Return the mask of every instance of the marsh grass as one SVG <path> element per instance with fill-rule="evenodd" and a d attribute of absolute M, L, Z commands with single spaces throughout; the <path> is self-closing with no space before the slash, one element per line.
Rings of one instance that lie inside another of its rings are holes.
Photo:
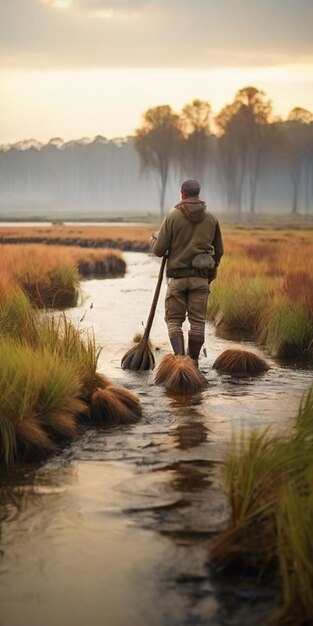
<path fill-rule="evenodd" d="M 71 251 L 72 257 L 76 267 L 78 268 L 79 275 L 83 277 L 95 277 L 102 278 L 114 276 L 124 276 L 126 269 L 126 264 L 119 250 L 111 250 L 107 249 L 97 250 L 73 248 Z"/>
<path fill-rule="evenodd" d="M 221 570 L 229 568 L 236 572 L 253 572 L 258 579 L 268 574 L 281 588 L 283 604 L 273 618 L 280 624 L 310 624 L 313 619 L 313 539 L 312 534 L 313 510 L 313 437 L 312 432 L 313 410 L 313 385 L 301 402 L 296 420 L 294 432 L 287 438 L 271 435 L 269 429 L 234 437 L 230 446 L 225 468 L 225 483 L 229 506 L 229 522 L 224 531 L 217 537 L 210 554 L 210 561 Z"/>
<path fill-rule="evenodd" d="M 35 320 L 36 316 L 33 311 L 29 300 L 21 288 L 17 284 L 4 283 L 0 278 L 0 332 L 1 336 L 13 336 L 17 339 L 22 339 L 35 326 L 36 322 Z"/>
<path fill-rule="evenodd" d="M 60 309 L 68 307 L 73 307 L 77 305 L 79 290 L 79 276 L 76 268 L 68 266 L 60 266 L 44 274 L 38 275 L 34 272 L 30 273 L 24 273 L 18 277 L 18 281 L 24 291 L 27 295 L 33 305 L 39 308 L 55 308 Z"/>
<path fill-rule="evenodd" d="M 282 359 L 287 359 L 296 357 L 305 358 L 308 354 L 309 348 L 313 338 L 313 318 L 311 318 L 308 311 L 302 303 L 292 302 L 277 301 L 273 310 L 267 323 L 266 342 L 266 346 L 272 355 Z"/>
<path fill-rule="evenodd" d="M 118 250 L 96 250 L 82 249 L 78 247 L 47 246 L 37 245 L 0 245 L 0 257 L 2 290 L 8 288 L 9 284 L 21 287 L 35 307 L 42 308 L 62 308 L 76 306 L 79 294 L 79 277 L 94 277 L 121 276 L 125 274 L 126 264 Z"/>
<path fill-rule="evenodd" d="M 0 236 L 5 237 L 24 237 L 35 238 L 44 236 L 45 239 L 57 239 L 67 245 L 69 241 L 75 239 L 82 242 L 87 241 L 96 244 L 102 244 L 108 241 L 119 243 L 122 248 L 123 243 L 127 242 L 138 246 L 142 245 L 143 249 L 147 249 L 147 243 L 151 235 L 156 229 L 156 225 L 148 226 L 139 226 L 138 224 L 121 226 L 99 225 L 101 224 L 86 226 L 81 224 L 73 225 L 54 225 L 42 224 L 42 226 L 15 226 L 5 227 L 0 225 Z"/>
<path fill-rule="evenodd" d="M 50 452 L 54 451 L 59 440 L 73 439 L 77 435 L 76 422 L 76 416 L 86 408 L 85 403 L 81 399 L 81 383 L 78 373 L 70 362 L 66 363 L 46 349 L 35 349 L 29 346 L 20 344 L 9 338 L 0 338 L 0 358 L 2 366 L 0 381 L 0 395 L 1 399 L 0 414 L 1 443 L 0 450 L 0 460 L 8 464 L 18 460 L 37 459 Z"/>
<path fill-rule="evenodd" d="M 110 386 L 110 381 L 102 374 L 96 371 L 100 350 L 96 347 L 93 335 L 83 334 L 69 322 L 64 313 L 55 318 L 32 309 L 24 293 L 20 292 L 20 302 L 16 291 L 12 291 L 4 306 L 3 302 L 0 326 L 2 330 L 0 340 L 0 361 L 2 366 L 0 381 L 0 462 L 9 465 L 16 461 L 37 461 L 60 449 L 60 446 L 76 437 L 81 424 L 88 425 L 99 420 L 91 410 L 93 394 Z M 116 396 L 114 419 L 118 423 L 135 421 L 140 415 L 140 403 L 137 397 L 126 390 L 112 391 Z M 12 306 L 16 314 L 11 317 Z"/>
<path fill-rule="evenodd" d="M 275 621 L 284 625 L 305 624 L 312 623 L 313 613 L 313 597 L 312 593 L 313 577 L 313 547 L 312 534 L 313 512 L 313 467 L 307 471 L 311 473 L 307 476 L 310 492 L 309 496 L 305 497 L 291 484 L 282 488 L 276 517 L 277 535 L 277 549 L 283 597 L 283 606 L 276 612 Z"/>
<path fill-rule="evenodd" d="M 65 362 L 69 361 L 74 364 L 82 385 L 83 395 L 84 399 L 89 402 L 92 394 L 96 389 L 104 387 L 109 383 L 108 379 L 103 375 L 97 372 L 97 366 L 100 353 L 100 349 L 96 347 L 95 340 L 93 334 L 81 332 L 71 324 L 64 314 L 57 317 L 42 316 L 38 318 L 38 323 L 36 331 L 30 339 L 33 346 L 44 346 L 52 353 Z"/>
<path fill-rule="evenodd" d="M 208 308 L 208 318 L 216 322 L 219 334 L 240 336 L 263 344 L 273 356 L 285 359 L 313 359 L 313 233 L 294 232 L 292 237 L 286 232 L 272 237 L 270 232 L 233 232 L 229 234 L 226 230 L 225 238 L 226 258 L 222 260 L 217 279 L 212 285 Z"/>

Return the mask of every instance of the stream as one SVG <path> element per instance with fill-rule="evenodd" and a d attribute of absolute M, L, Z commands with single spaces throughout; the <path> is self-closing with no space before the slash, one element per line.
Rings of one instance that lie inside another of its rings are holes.
<path fill-rule="evenodd" d="M 142 253 L 124 253 L 129 269 L 124 278 L 82 282 L 82 303 L 66 313 L 81 329 L 93 329 L 97 345 L 102 346 L 98 368 L 117 384 L 125 385 L 139 395 L 143 408 L 143 418 L 136 425 L 108 430 L 89 429 L 73 444 L 43 465 L 18 467 L 0 475 L 0 483 L 5 485 L 0 513 L 0 626 L 242 626 L 265 625 L 276 600 L 272 590 L 243 581 L 215 581 L 207 564 L 208 551 L 214 535 L 225 523 L 227 510 L 222 488 L 222 461 L 232 432 L 267 425 L 275 432 L 290 429 L 302 395 L 312 381 L 312 370 L 282 366 L 267 357 L 271 369 L 258 378 L 245 380 L 218 375 L 211 367 L 215 359 L 225 348 L 241 344 L 216 337 L 214 327 L 208 323 L 206 331 L 207 358 L 200 356 L 200 367 L 209 381 L 205 390 L 191 397 L 174 397 L 153 383 L 153 372 L 121 371 L 120 360 L 147 318 L 159 269 L 159 260 Z M 170 348 L 163 316 L 165 285 L 164 281 L 151 335 L 157 365 Z"/>

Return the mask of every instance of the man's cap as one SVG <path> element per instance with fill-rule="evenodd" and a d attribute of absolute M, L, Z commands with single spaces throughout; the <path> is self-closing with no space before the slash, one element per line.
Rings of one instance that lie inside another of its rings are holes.
<path fill-rule="evenodd" d="M 194 196 L 199 195 L 201 187 L 200 183 L 197 180 L 193 179 L 188 179 L 183 182 L 181 186 L 181 192 L 183 192 L 189 195 Z"/>

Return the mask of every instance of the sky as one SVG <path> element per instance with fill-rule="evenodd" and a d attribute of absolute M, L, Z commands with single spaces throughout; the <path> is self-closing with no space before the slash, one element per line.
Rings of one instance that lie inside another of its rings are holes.
<path fill-rule="evenodd" d="M 250 84 L 264 90 L 273 103 L 275 112 L 285 118 L 296 105 L 313 111 L 313 0 L 0 0 L 0 92 L 1 96 L 0 145 L 32 137 L 44 142 L 58 135 L 67 140 L 100 134 L 109 138 L 127 136 L 140 126 L 142 113 L 151 106 L 168 103 L 178 112 L 187 103 L 198 97 L 209 101 L 216 114 L 224 104 L 232 101 L 237 90 Z"/>

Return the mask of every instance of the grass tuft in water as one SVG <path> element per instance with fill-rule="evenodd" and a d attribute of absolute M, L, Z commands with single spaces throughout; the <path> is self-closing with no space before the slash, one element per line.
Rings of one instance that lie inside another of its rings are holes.
<path fill-rule="evenodd" d="M 141 406 L 138 397 L 130 391 L 124 388 L 116 387 L 112 385 L 97 391 L 92 395 L 92 403 L 91 414 L 93 419 L 100 425 L 105 426 L 128 424 L 138 421 L 141 415 Z"/>
<path fill-rule="evenodd" d="M 269 367 L 265 360 L 256 354 L 250 351 L 238 349 L 227 349 L 215 360 L 212 367 L 221 373 L 226 373 L 239 376 L 254 376 L 267 371 Z"/>
<path fill-rule="evenodd" d="M 171 354 L 167 354 L 162 360 L 155 375 L 155 384 L 163 384 L 167 390 L 175 394 L 192 394 L 202 389 L 207 383 L 205 376 L 201 373 L 189 356 L 183 356 Z"/>
<path fill-rule="evenodd" d="M 277 624 L 312 624 L 313 616 L 312 590 L 313 586 L 313 538 L 312 534 L 313 510 L 313 438 L 312 434 L 313 412 L 313 385 L 303 398 L 296 418 L 295 429 L 289 439 L 271 435 L 268 429 L 233 438 L 226 461 L 225 482 L 229 508 L 229 519 L 227 527 L 216 539 L 210 553 L 210 560 L 222 570 L 230 567 L 238 573 L 253 571 L 258 579 L 266 574 L 270 574 L 280 586 L 283 600 L 282 605 L 274 617 Z"/>

